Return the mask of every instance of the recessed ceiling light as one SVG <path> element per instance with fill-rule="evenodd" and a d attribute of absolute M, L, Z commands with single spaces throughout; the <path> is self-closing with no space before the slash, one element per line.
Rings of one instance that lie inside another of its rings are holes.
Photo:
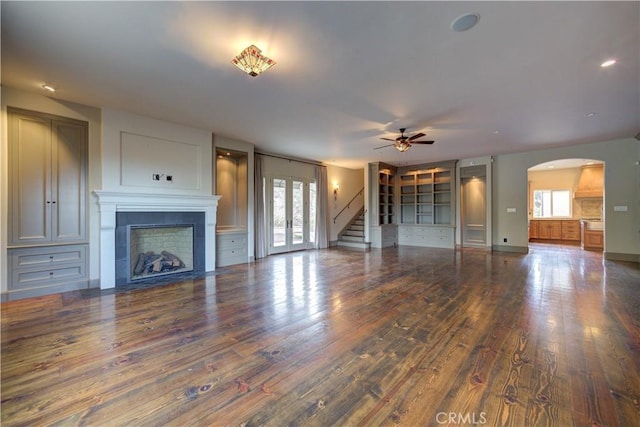
<path fill-rule="evenodd" d="M 498 130 L 493 131 L 494 134 L 498 134 L 501 132 Z"/>
<path fill-rule="evenodd" d="M 451 29 L 457 32 L 463 32 L 468 30 L 474 27 L 478 23 L 480 16 L 476 13 L 467 13 L 458 17 L 452 21 L 451 25 Z"/>
<path fill-rule="evenodd" d="M 601 62 L 601 67 L 608 67 L 613 65 L 617 62 L 616 61 L 615 59 L 611 59 L 607 60 L 602 63 Z"/>
<path fill-rule="evenodd" d="M 590 112 L 586 114 L 586 117 L 590 118 L 595 116 L 597 114 L 593 112 Z"/>
<path fill-rule="evenodd" d="M 54 87 L 48 84 L 43 84 L 41 87 L 46 90 L 52 93 L 53 93 L 57 90 Z"/>

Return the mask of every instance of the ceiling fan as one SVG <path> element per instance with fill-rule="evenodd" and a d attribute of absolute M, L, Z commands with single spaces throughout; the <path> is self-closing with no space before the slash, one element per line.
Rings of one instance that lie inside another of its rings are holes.
<path fill-rule="evenodd" d="M 413 144 L 427 144 L 429 145 L 434 144 L 435 141 L 418 140 L 420 138 L 426 136 L 424 133 L 418 133 L 410 137 L 403 135 L 407 128 L 400 128 L 401 136 L 394 139 L 384 138 L 380 138 L 384 140 L 392 141 L 395 143 L 375 148 L 375 149 L 379 149 L 391 146 L 395 147 L 398 151 L 403 152 L 407 151 Z"/>

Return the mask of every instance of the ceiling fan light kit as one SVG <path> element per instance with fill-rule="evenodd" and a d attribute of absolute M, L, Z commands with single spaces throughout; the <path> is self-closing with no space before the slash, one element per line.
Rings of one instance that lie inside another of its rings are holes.
<path fill-rule="evenodd" d="M 374 149 L 378 149 L 387 147 L 392 146 L 401 152 L 405 152 L 414 144 L 425 144 L 429 145 L 434 144 L 435 141 L 430 141 L 418 140 L 418 139 L 427 135 L 421 132 L 414 135 L 410 137 L 403 135 L 407 128 L 400 128 L 401 136 L 394 139 L 386 138 L 380 138 L 388 141 L 393 141 L 393 144 L 391 144 L 376 148 Z"/>

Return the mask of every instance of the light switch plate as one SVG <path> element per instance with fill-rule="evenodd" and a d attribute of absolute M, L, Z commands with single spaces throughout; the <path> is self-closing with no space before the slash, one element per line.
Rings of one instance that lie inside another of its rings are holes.
<path fill-rule="evenodd" d="M 507 208 L 507 213 L 514 213 L 516 212 L 516 208 Z"/>
<path fill-rule="evenodd" d="M 628 210 L 628 206 L 624 205 L 622 206 L 614 206 L 613 209 L 616 212 L 627 212 Z"/>

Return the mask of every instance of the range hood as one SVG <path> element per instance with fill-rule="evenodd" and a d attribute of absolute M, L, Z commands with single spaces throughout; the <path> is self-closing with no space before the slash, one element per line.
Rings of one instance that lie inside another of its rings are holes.
<path fill-rule="evenodd" d="M 579 180 L 577 188 L 574 194 L 574 198 L 603 198 L 603 192 L 604 179 L 603 170 L 603 164 L 595 164 L 593 165 L 588 165 L 582 166 Z"/>

